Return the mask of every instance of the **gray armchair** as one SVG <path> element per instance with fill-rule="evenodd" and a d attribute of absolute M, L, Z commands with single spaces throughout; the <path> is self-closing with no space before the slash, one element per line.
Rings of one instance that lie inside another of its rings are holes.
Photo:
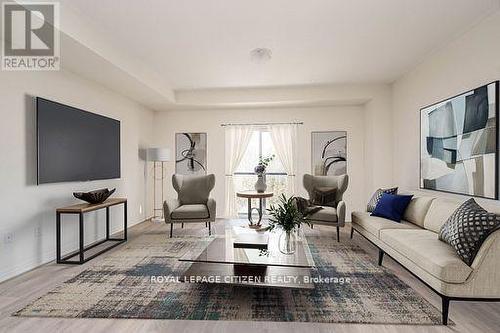
<path fill-rule="evenodd" d="M 306 173 L 303 178 L 303 184 L 308 193 L 310 202 L 317 205 L 318 195 L 322 193 L 330 193 L 331 199 L 328 205 L 319 204 L 323 208 L 307 218 L 311 225 L 318 224 L 329 225 L 336 226 L 337 232 L 337 241 L 340 241 L 340 230 L 339 228 L 345 225 L 346 206 L 343 200 L 343 195 L 347 188 L 348 184 L 348 175 L 334 176 L 313 176 Z"/>
<path fill-rule="evenodd" d="M 215 221 L 216 211 L 216 204 L 215 200 L 209 197 L 210 193 L 215 185 L 215 175 L 194 176 L 172 175 L 172 184 L 179 197 L 173 200 L 166 200 L 163 204 L 165 223 L 170 224 L 170 237 L 172 237 L 174 223 L 189 223 L 205 222 L 206 227 L 208 223 L 209 235 L 211 234 L 211 227 L 210 223 Z"/>

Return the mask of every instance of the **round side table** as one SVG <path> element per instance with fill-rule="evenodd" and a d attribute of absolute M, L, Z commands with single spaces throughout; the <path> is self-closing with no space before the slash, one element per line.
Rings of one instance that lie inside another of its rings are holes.
<path fill-rule="evenodd" d="M 262 193 L 255 191 L 249 190 L 251 191 L 242 191 L 236 193 L 237 197 L 244 198 L 248 198 L 248 214 L 249 226 L 259 228 L 261 224 L 263 213 L 263 201 L 265 198 L 269 198 L 273 196 L 273 192 L 262 192 Z M 259 219 L 256 223 L 252 218 L 252 213 L 254 210 L 258 212 Z M 259 207 L 252 207 L 252 199 L 259 199 Z"/>

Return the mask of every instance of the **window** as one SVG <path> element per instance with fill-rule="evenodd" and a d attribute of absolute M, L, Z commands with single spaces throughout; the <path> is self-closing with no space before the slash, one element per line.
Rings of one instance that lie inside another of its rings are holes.
<path fill-rule="evenodd" d="M 233 177 L 236 191 L 249 190 L 253 190 L 257 177 L 255 174 L 254 169 L 258 162 L 261 156 L 266 157 L 274 154 L 275 157 L 266 170 L 266 182 L 269 191 L 274 192 L 274 197 L 263 201 L 268 208 L 270 203 L 275 203 L 281 194 L 286 192 L 287 180 L 287 174 L 276 154 L 270 133 L 264 129 L 256 129 L 253 133 L 247 149 L 241 162 L 236 170 Z M 247 212 L 247 199 L 237 198 L 238 214 L 246 216 Z M 252 204 L 256 205 L 259 203 L 255 202 Z"/>

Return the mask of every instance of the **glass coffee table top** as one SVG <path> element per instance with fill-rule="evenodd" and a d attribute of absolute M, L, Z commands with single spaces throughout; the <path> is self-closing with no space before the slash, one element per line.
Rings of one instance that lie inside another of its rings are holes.
<path fill-rule="evenodd" d="M 299 235 L 297 242 L 295 254 L 284 254 L 279 251 L 278 244 L 281 233 L 281 229 L 270 232 L 266 231 L 258 231 L 245 226 L 231 225 L 227 225 L 225 231 L 225 235 L 216 237 L 212 239 L 207 240 L 207 246 L 198 247 L 199 250 L 191 251 L 187 253 L 178 260 L 183 261 L 197 263 L 213 263 L 222 264 L 245 265 L 278 266 L 286 267 L 309 268 L 314 267 L 314 263 L 305 237 Z M 253 243 L 261 245 L 267 243 L 267 249 L 257 248 L 251 248 Z M 248 244 L 238 247 L 234 246 L 234 242 Z"/>

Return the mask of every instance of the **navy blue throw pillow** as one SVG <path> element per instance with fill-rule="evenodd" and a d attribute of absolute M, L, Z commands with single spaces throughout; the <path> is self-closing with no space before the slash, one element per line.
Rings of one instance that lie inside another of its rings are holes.
<path fill-rule="evenodd" d="M 395 195 L 391 194 L 383 193 L 374 210 L 371 214 L 371 216 L 383 217 L 397 222 L 400 222 L 403 215 L 413 196 L 414 195 Z"/>

